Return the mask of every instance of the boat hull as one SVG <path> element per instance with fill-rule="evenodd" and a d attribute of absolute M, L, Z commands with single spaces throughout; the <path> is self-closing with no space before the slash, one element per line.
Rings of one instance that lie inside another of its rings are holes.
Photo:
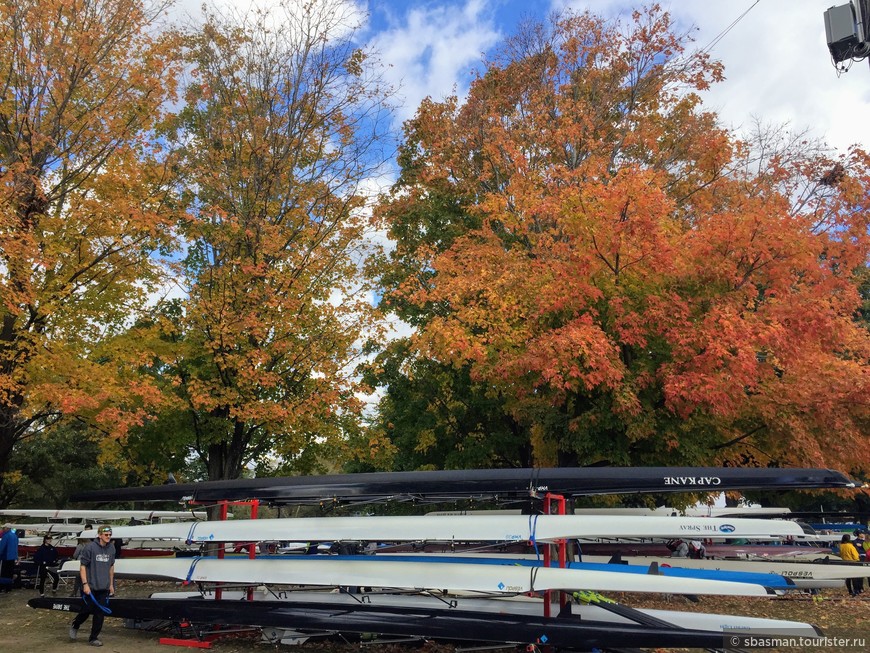
<path fill-rule="evenodd" d="M 114 599 L 110 605 L 113 617 L 144 620 L 158 620 L 203 624 L 227 624 L 277 628 L 359 633 L 377 633 L 384 635 L 422 638 L 453 642 L 475 642 L 529 645 L 547 645 L 570 650 L 635 647 L 717 648 L 722 646 L 722 633 L 636 624 L 615 624 L 611 622 L 591 622 L 572 617 L 551 618 L 466 611 L 448 612 L 420 607 L 378 606 L 359 604 L 352 606 L 310 602 L 297 606 L 271 601 L 216 601 L 200 599 L 167 600 L 159 599 Z M 81 599 L 42 599 L 29 600 L 30 607 L 78 613 L 83 608 Z"/>
<path fill-rule="evenodd" d="M 809 469 L 678 467 L 580 467 L 417 471 L 242 479 L 82 492 L 70 498 L 74 501 L 187 501 L 207 502 L 253 499 L 275 503 L 303 503 L 318 504 L 323 501 L 347 502 L 379 500 L 410 501 L 466 498 L 507 500 L 540 496 L 547 493 L 569 496 L 648 492 L 692 492 L 754 489 L 854 488 L 854 482 L 840 472 L 826 469 Z"/>

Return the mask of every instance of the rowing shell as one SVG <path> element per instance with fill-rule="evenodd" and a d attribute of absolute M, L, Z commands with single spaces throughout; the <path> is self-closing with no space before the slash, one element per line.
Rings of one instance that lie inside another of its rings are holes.
<path fill-rule="evenodd" d="M 826 469 L 785 468 L 649 467 L 583 467 L 571 468 L 451 470 L 373 473 L 244 479 L 82 492 L 70 498 L 74 501 L 209 501 L 257 499 L 278 504 L 301 503 L 316 504 L 324 501 L 431 500 L 466 498 L 507 500 L 552 493 L 568 496 L 654 492 L 691 492 L 758 489 L 855 488 L 855 483 L 840 472 Z"/>
<path fill-rule="evenodd" d="M 672 628 L 665 625 L 617 624 L 610 622 L 589 622 L 570 616 L 553 618 L 465 611 L 457 612 L 425 607 L 356 605 L 336 606 L 328 602 L 290 605 L 274 601 L 217 601 L 202 599 L 115 599 L 110 602 L 111 617 L 145 620 L 164 620 L 197 624 L 232 624 L 273 628 L 327 631 L 334 633 L 370 633 L 451 641 L 545 645 L 561 649 L 587 651 L 594 648 L 657 647 L 698 648 L 712 649 L 722 647 L 723 633 Z M 27 602 L 30 607 L 56 610 L 67 613 L 82 611 L 82 599 L 60 598 L 34 598 Z"/>
<path fill-rule="evenodd" d="M 810 563 L 763 559 L 739 560 L 674 558 L 657 557 L 622 556 L 620 560 L 631 565 L 648 565 L 656 561 L 660 568 L 664 565 L 669 565 L 674 568 L 743 572 L 750 572 L 783 576 L 797 581 L 804 580 L 837 580 L 842 581 L 849 578 L 861 578 L 870 577 L 870 566 L 857 563 L 843 563 L 838 558 L 828 563 Z M 612 559 L 605 556 L 583 556 L 584 561 L 606 563 Z"/>
<path fill-rule="evenodd" d="M 254 600 L 273 601 L 304 605 L 326 601 L 337 606 L 351 606 L 361 603 L 391 607 L 401 606 L 437 608 L 444 610 L 485 612 L 502 614 L 543 615 L 543 599 L 523 596 L 491 598 L 451 597 L 445 601 L 443 597 L 420 594 L 398 594 L 383 592 L 367 592 L 351 594 L 333 591 L 295 591 L 275 593 L 259 590 L 253 594 Z M 819 629 L 810 623 L 722 614 L 651 609 L 636 609 L 597 597 L 590 603 L 584 604 L 572 603 L 571 612 L 582 619 L 623 624 L 636 623 L 636 619 L 647 617 L 667 623 L 673 627 L 720 632 L 727 630 L 754 630 L 758 632 L 787 632 L 796 636 L 814 637 L 821 634 Z M 214 592 L 208 590 L 201 592 L 161 592 L 150 594 L 153 599 L 215 598 Z M 224 601 L 245 600 L 247 592 L 224 589 L 221 596 Z M 622 609 L 612 609 L 616 604 Z"/>
<path fill-rule="evenodd" d="M 446 516 L 330 517 L 195 522 L 191 524 L 171 523 L 121 527 L 114 527 L 113 537 L 125 539 L 176 539 L 188 542 L 267 541 L 273 540 L 316 541 L 494 541 L 499 542 L 548 541 L 579 538 L 672 537 L 729 539 L 735 538 L 770 539 L 787 538 L 813 538 L 798 523 L 785 520 L 727 519 L 681 517 L 662 518 L 629 516 L 604 516 L 594 517 L 566 515 L 481 515 L 474 518 Z"/>
<path fill-rule="evenodd" d="M 760 557 L 791 560 L 804 559 L 812 560 L 831 555 L 831 547 L 810 546 L 805 544 L 791 545 L 777 543 L 749 544 L 714 543 L 706 545 L 706 556 L 717 558 L 737 558 Z M 646 542 L 622 540 L 623 541 L 598 541 L 581 543 L 581 548 L 584 555 L 601 556 L 625 555 L 634 556 L 651 556 L 668 557 L 671 553 L 664 542 Z"/>
<path fill-rule="evenodd" d="M 582 561 L 567 561 L 563 567 L 578 570 L 638 574 L 656 574 L 667 576 L 747 583 L 759 585 L 779 590 L 796 589 L 795 583 L 788 578 L 772 573 L 764 573 L 759 570 L 755 573 L 749 570 L 733 570 L 698 568 L 686 568 L 656 562 L 644 564 L 641 558 L 628 564 Z M 539 567 L 544 565 L 538 557 L 506 555 L 502 556 L 472 555 L 376 554 L 367 556 L 363 559 L 375 562 L 426 562 L 437 563 L 514 565 L 526 567 Z M 359 560 L 359 556 L 339 556 L 328 556 L 328 560 Z M 267 559 L 283 559 L 283 556 L 272 556 Z M 557 562 L 551 561 L 550 566 L 559 567 Z"/>
<path fill-rule="evenodd" d="M 115 560 L 115 577 L 157 580 L 171 580 L 201 583 L 222 583 L 256 585 L 284 585 L 357 586 L 385 588 L 428 589 L 443 591 L 467 591 L 493 593 L 519 593 L 582 589 L 598 591 L 743 596 L 767 596 L 775 592 L 762 586 L 738 582 L 555 568 L 534 567 L 528 568 L 506 565 L 400 562 L 389 564 L 368 560 L 363 555 L 357 560 L 333 559 L 329 556 L 276 559 L 161 558 Z M 63 571 L 74 573 L 78 566 L 76 560 L 63 566 Z"/>
<path fill-rule="evenodd" d="M 103 520 L 108 521 L 126 519 L 136 519 L 146 521 L 150 521 L 158 519 L 186 520 L 199 519 L 205 519 L 208 514 L 204 511 L 156 511 L 116 510 L 73 510 L 69 509 L 59 510 L 35 509 L 0 509 L 0 516 L 9 517 L 21 517 L 45 519 L 79 519 L 90 520 L 96 523 Z"/>

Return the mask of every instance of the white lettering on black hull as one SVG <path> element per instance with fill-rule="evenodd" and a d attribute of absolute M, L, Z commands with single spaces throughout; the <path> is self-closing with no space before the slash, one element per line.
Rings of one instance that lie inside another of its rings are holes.
<path fill-rule="evenodd" d="M 721 477 L 663 477 L 664 485 L 669 486 L 716 486 L 721 485 Z"/>

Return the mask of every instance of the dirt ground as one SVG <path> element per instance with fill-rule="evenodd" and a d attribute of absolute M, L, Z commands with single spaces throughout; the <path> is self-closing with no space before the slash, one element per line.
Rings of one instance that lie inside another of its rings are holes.
<path fill-rule="evenodd" d="M 811 649 L 816 653 L 870 651 L 870 598 L 851 598 L 842 590 L 826 590 L 819 597 L 797 596 L 772 599 L 754 598 L 701 597 L 696 604 L 682 597 L 664 597 L 644 595 L 612 595 L 615 599 L 634 607 L 650 607 L 687 611 L 719 612 L 811 622 L 821 627 L 827 635 L 856 640 L 864 639 L 864 645 L 854 641 L 850 646 L 836 646 Z M 87 644 L 88 621 L 82 628 L 79 641 L 71 642 L 67 633 L 71 615 L 45 610 L 35 610 L 27 607 L 27 600 L 36 596 L 35 590 L 19 589 L 0 595 L 0 651 L 14 651 L 18 653 L 67 653 L 92 649 Z M 126 628 L 123 620 L 107 617 L 101 636 L 105 653 L 166 653 L 174 648 L 158 643 L 159 634 Z M 247 639 L 215 641 L 210 649 L 222 653 L 244 653 L 262 651 L 292 651 L 289 646 Z M 152 592 L 176 589 L 173 584 L 164 583 L 121 581 L 118 588 L 118 597 L 146 596 Z M 330 651 L 346 653 L 362 648 L 350 645 L 342 646 L 320 643 L 296 648 L 305 653 Z M 395 653 L 401 649 L 394 645 L 381 647 L 368 645 L 369 653 Z M 802 649 L 764 649 L 792 653 Z M 438 653 L 442 653 L 446 647 L 430 647 Z"/>
<path fill-rule="evenodd" d="M 90 626 L 90 619 L 81 628 L 78 641 L 72 642 L 68 636 L 68 629 L 72 619 L 72 614 L 29 608 L 26 601 L 39 595 L 35 590 L 18 589 L 0 595 L 0 651 L 14 651 L 18 653 L 70 653 L 77 650 L 83 653 L 94 649 L 87 642 Z M 171 647 L 159 643 L 160 634 L 124 627 L 124 620 L 107 617 L 99 639 L 105 644 L 100 650 L 106 653 L 166 653 L 173 650 L 199 650 Z M 171 591 L 177 588 L 172 584 L 119 581 L 117 591 L 119 597 L 147 596 L 154 591 Z M 249 641 L 214 642 L 210 649 L 224 653 L 237 653 L 257 651 L 275 651 L 274 645 Z M 68 592 L 61 586 L 57 595 L 67 596 Z"/>

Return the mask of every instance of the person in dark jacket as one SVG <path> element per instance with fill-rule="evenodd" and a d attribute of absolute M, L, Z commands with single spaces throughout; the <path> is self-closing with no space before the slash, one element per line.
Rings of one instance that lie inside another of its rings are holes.
<path fill-rule="evenodd" d="M 59 575 L 54 568 L 57 564 L 59 556 L 57 550 L 52 544 L 50 536 L 46 535 L 43 539 L 43 543 L 36 551 L 33 556 L 33 560 L 36 564 L 38 569 L 38 577 L 37 586 L 40 596 L 44 596 L 46 579 L 49 575 L 52 580 L 52 593 L 56 592 L 59 584 Z"/>

